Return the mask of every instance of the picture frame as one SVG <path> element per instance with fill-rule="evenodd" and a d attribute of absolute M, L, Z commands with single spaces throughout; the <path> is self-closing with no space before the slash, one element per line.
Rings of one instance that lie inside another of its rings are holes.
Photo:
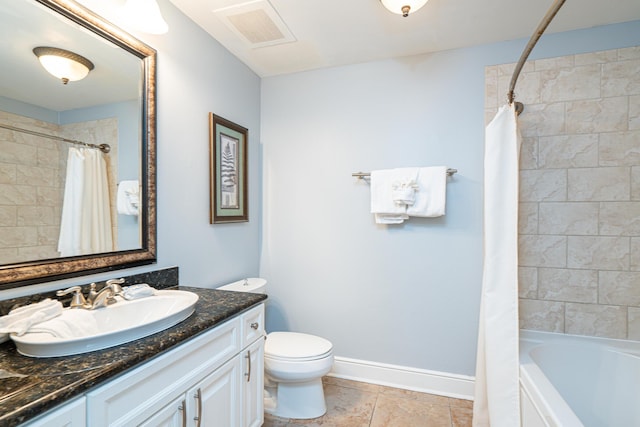
<path fill-rule="evenodd" d="M 242 222 L 248 222 L 248 181 L 247 177 L 248 153 L 248 129 L 210 112 L 209 115 L 210 139 L 210 224 Z"/>

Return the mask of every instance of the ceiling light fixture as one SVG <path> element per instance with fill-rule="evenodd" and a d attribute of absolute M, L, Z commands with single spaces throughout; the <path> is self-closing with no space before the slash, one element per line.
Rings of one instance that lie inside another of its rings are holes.
<path fill-rule="evenodd" d="M 70 81 L 77 81 L 86 77 L 90 71 L 94 69 L 94 64 L 89 60 L 78 54 L 62 49 L 51 47 L 35 47 L 33 52 L 38 58 L 42 66 L 52 75 L 62 80 L 65 85 Z"/>
<path fill-rule="evenodd" d="M 131 26 L 140 31 L 151 34 L 163 34 L 168 32 L 168 26 L 161 13 L 156 0 L 127 0 L 123 8 L 124 18 Z"/>
<path fill-rule="evenodd" d="M 391 12 L 396 14 L 400 14 L 404 17 L 407 17 L 410 13 L 414 13 L 421 8 L 426 4 L 428 0 L 380 0 L 385 7 Z"/>

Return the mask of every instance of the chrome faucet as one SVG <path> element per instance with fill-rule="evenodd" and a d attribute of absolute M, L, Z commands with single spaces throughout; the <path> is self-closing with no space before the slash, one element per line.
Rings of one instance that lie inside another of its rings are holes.
<path fill-rule="evenodd" d="M 72 300 L 70 304 L 70 308 L 82 308 L 92 310 L 100 307 L 104 307 L 117 301 L 114 297 L 118 295 L 122 296 L 123 289 L 120 285 L 126 281 L 122 278 L 120 279 L 111 279 L 106 281 L 106 284 L 100 291 L 96 291 L 96 284 L 91 282 L 89 294 L 86 299 L 82 293 L 82 289 L 78 286 L 74 286 L 64 290 L 60 290 L 56 292 L 56 295 L 63 296 L 73 292 Z"/>
<path fill-rule="evenodd" d="M 121 279 L 113 279 L 107 280 L 105 286 L 100 291 L 96 292 L 96 283 L 91 283 L 88 299 L 89 310 L 105 306 L 117 302 L 114 297 L 122 294 L 123 290 L 121 286 L 125 281 L 122 277 Z"/>

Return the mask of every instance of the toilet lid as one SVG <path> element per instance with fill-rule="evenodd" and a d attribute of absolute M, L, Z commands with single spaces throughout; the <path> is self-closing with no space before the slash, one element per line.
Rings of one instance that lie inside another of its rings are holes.
<path fill-rule="evenodd" d="M 326 339 L 312 335 L 293 332 L 273 332 L 268 334 L 265 344 L 265 356 L 282 359 L 310 360 L 319 359 L 327 356 L 332 350 L 332 343 Z"/>

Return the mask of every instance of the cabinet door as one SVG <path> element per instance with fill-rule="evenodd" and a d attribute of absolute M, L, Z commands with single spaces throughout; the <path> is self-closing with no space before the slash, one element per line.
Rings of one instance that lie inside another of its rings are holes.
<path fill-rule="evenodd" d="M 237 355 L 188 391 L 187 403 L 188 425 L 200 427 L 241 427 L 241 421 L 241 355 Z"/>
<path fill-rule="evenodd" d="M 243 427 L 259 427 L 263 424 L 264 418 L 264 399 L 263 395 L 264 381 L 264 361 L 263 357 L 264 351 L 264 339 L 261 337 L 242 353 L 244 363 L 243 374 L 243 394 L 242 398 L 243 406 Z"/>
<path fill-rule="evenodd" d="M 141 427 L 183 427 L 187 425 L 186 402 L 186 396 L 184 395 L 176 399 L 157 412 L 151 417 L 139 425 Z"/>
<path fill-rule="evenodd" d="M 80 397 L 73 401 L 53 410 L 46 415 L 27 424 L 28 427 L 82 427 L 86 426 L 86 402 L 84 397 Z"/>

